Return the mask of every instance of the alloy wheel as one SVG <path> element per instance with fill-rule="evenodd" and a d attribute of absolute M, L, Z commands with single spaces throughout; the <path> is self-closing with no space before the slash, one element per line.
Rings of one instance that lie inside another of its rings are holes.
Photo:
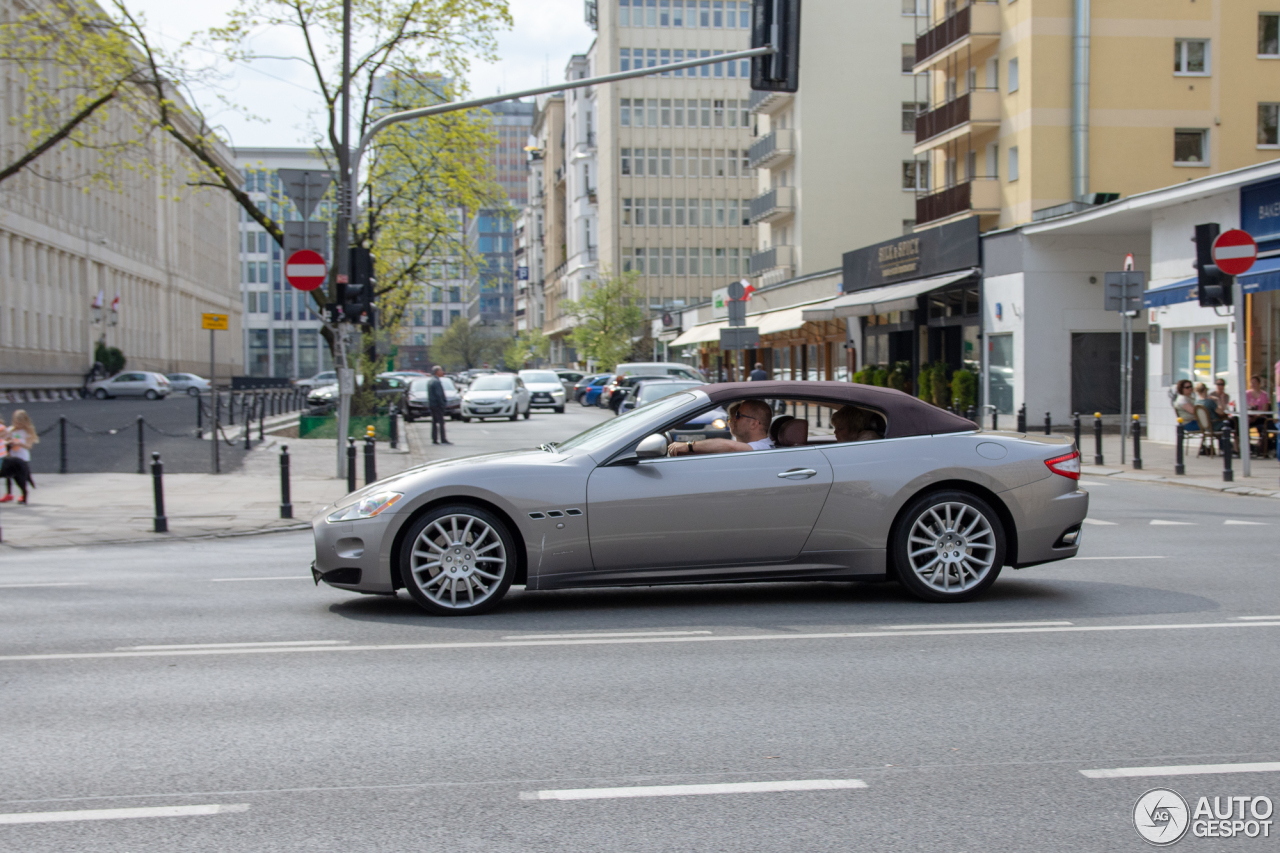
<path fill-rule="evenodd" d="M 412 582 L 426 599 L 438 607 L 455 610 L 467 610 L 481 605 L 502 588 L 508 568 L 508 554 L 501 535 L 488 521 L 467 513 L 452 513 L 430 521 L 413 542 L 409 565 Z"/>
<path fill-rule="evenodd" d="M 908 539 L 908 560 L 910 569 L 918 579 L 931 589 L 944 594 L 963 593 L 979 585 L 991 571 L 996 557 L 996 538 L 990 522 L 982 512 L 967 503 L 949 501 L 928 506 L 914 521 Z"/>

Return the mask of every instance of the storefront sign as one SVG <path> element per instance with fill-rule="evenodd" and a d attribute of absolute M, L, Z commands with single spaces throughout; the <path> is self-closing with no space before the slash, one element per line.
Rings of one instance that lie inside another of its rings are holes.
<path fill-rule="evenodd" d="M 843 257 L 843 289 L 845 293 L 980 266 L 978 220 L 976 216 L 961 221 L 921 231 L 845 253 Z"/>
<path fill-rule="evenodd" d="M 1241 229 L 1249 233 L 1258 242 L 1280 239 L 1280 178 L 1262 183 L 1241 187 Z"/>

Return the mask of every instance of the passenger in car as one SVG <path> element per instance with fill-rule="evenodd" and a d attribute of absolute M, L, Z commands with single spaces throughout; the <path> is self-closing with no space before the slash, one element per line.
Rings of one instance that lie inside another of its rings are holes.
<path fill-rule="evenodd" d="M 831 416 L 831 422 L 837 442 L 855 442 L 879 439 L 883 436 L 875 429 L 879 421 L 879 416 L 868 410 L 852 406 L 844 406 Z"/>
<path fill-rule="evenodd" d="M 731 434 L 731 439 L 714 438 L 688 442 L 676 442 L 668 445 L 668 455 L 673 457 L 682 455 L 738 452 L 774 448 L 775 443 L 769 434 L 772 411 L 765 401 L 755 399 L 746 399 L 730 405 L 727 410 L 729 417 L 728 428 Z"/>

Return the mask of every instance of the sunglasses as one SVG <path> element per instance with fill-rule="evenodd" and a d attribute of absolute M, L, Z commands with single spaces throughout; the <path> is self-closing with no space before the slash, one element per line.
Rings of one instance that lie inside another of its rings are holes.
<path fill-rule="evenodd" d="M 735 420 L 744 418 L 754 420 L 758 423 L 761 423 L 760 419 L 756 418 L 753 416 L 747 415 L 740 412 L 734 412 L 731 418 Z"/>

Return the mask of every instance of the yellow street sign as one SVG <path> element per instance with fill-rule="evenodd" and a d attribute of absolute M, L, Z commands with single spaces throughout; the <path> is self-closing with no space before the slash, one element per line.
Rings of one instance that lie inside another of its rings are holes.
<path fill-rule="evenodd" d="M 202 314 L 203 321 L 202 328 L 206 330 L 228 330 L 229 326 L 229 320 L 228 315 L 207 313 Z"/>

